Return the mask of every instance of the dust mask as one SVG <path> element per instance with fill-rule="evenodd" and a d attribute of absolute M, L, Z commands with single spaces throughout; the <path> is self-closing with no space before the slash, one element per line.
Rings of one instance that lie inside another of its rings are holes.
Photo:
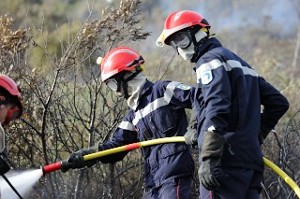
<path fill-rule="evenodd" d="M 136 109 L 137 105 L 138 105 L 138 101 L 140 94 L 141 91 L 146 81 L 146 77 L 143 73 L 139 73 L 136 77 L 126 83 L 128 83 L 128 92 L 129 96 L 127 100 L 127 103 L 130 108 L 135 109 Z"/>

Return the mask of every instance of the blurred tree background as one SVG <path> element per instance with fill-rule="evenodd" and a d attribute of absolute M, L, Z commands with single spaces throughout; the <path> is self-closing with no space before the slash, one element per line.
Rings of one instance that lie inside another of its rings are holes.
<path fill-rule="evenodd" d="M 34 168 L 64 159 L 73 151 L 108 140 L 125 113 L 126 109 L 123 100 L 115 97 L 99 80 L 99 70 L 96 62 L 97 56 L 104 56 L 110 49 L 119 45 L 127 45 L 134 48 L 141 53 L 146 61 L 145 72 L 152 81 L 163 79 L 177 80 L 193 85 L 195 77 L 191 64 L 187 63 L 177 56 L 171 47 L 158 48 L 154 44 L 163 27 L 164 20 L 170 12 L 181 9 L 189 9 L 197 11 L 207 18 L 217 36 L 225 46 L 236 52 L 253 66 L 253 68 L 279 89 L 290 100 L 290 109 L 280 121 L 276 128 L 277 133 L 270 134 L 263 145 L 265 156 L 275 163 L 299 184 L 300 178 L 300 148 L 299 144 L 300 132 L 299 81 L 300 15 L 300 4 L 298 0 L 279 1 L 271 0 L 243 1 L 229 0 L 174 1 L 142 0 L 96 0 L 0 0 L 0 72 L 10 76 L 20 84 L 24 100 L 25 114 L 7 130 L 7 150 L 14 170 Z M 144 190 L 143 183 L 143 160 L 138 150 L 129 153 L 123 161 L 113 165 L 98 164 L 92 168 L 72 171 L 66 173 L 56 172 L 43 177 L 27 198 L 141 198 Z M 273 172 L 266 168 L 262 198 L 296 198 L 295 193 Z M 193 197 L 197 198 L 197 182 L 194 183 Z M 195 149 L 195 162 L 197 162 L 197 150 Z"/>

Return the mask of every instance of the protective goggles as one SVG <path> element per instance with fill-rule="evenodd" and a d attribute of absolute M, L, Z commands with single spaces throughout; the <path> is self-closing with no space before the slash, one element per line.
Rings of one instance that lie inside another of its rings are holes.
<path fill-rule="evenodd" d="M 170 38 L 170 43 L 173 47 L 178 48 L 184 49 L 188 47 L 191 44 L 192 40 L 188 32 L 186 31 L 182 31 L 184 32 L 180 32 L 173 34 L 175 35 Z"/>
<path fill-rule="evenodd" d="M 119 74 L 114 77 L 107 80 L 106 83 L 109 88 L 113 91 L 115 92 L 120 90 L 120 85 L 121 87 L 122 82 L 126 82 L 131 80 L 142 70 L 139 70 L 134 73 L 130 72 L 123 72 Z"/>
<path fill-rule="evenodd" d="M 117 83 L 119 82 L 115 79 L 113 78 L 109 79 L 106 81 L 107 86 L 113 91 L 116 92 L 117 91 L 119 86 L 117 86 L 121 83 Z"/>

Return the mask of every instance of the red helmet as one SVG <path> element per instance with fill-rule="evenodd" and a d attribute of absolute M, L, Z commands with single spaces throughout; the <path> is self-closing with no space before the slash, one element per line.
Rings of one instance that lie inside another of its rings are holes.
<path fill-rule="evenodd" d="M 144 63 L 144 60 L 141 55 L 140 56 L 137 52 L 130 48 L 123 46 L 112 49 L 109 53 L 107 53 L 103 59 L 100 64 L 101 75 L 101 79 L 103 83 L 104 82 L 115 75 L 123 71 L 130 71 L 134 70 L 138 66 L 139 66 Z"/>
<path fill-rule="evenodd" d="M 16 107 L 14 107 L 10 109 L 9 110 L 5 121 L 4 124 L 6 124 L 10 121 L 19 117 L 20 117 L 23 111 L 23 106 L 22 108 L 21 100 L 22 98 L 17 85 L 12 79 L 5 75 L 1 74 L 0 75 L 0 87 L 2 87 L 4 89 L 12 96 L 16 99 Z"/>
<path fill-rule="evenodd" d="M 210 28 L 210 26 L 206 20 L 199 14 L 196 12 L 188 10 L 185 10 L 181 11 L 177 11 L 172 13 L 166 18 L 163 31 L 160 37 L 161 37 L 162 42 L 169 46 L 168 40 L 172 34 L 186 28 L 199 25 L 202 28 Z"/>
<path fill-rule="evenodd" d="M 5 75 L 1 74 L 0 75 L 0 87 L 4 88 L 7 91 L 13 96 L 18 97 L 16 98 L 21 98 L 21 95 L 18 89 L 18 86 L 17 85 L 12 79 Z"/>

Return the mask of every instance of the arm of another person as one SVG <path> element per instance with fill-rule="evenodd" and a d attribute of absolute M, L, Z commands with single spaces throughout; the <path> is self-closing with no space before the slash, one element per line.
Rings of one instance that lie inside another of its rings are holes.
<path fill-rule="evenodd" d="M 194 99 L 195 91 L 195 87 L 179 82 L 175 81 L 163 81 L 161 85 L 164 92 L 164 97 L 165 101 L 169 103 L 174 105 L 179 108 L 187 108 L 191 109 Z"/>
<path fill-rule="evenodd" d="M 193 106 L 193 104 L 195 97 L 196 88 L 185 84 L 180 82 L 172 81 L 164 88 L 166 91 L 167 98 L 170 99 L 170 103 L 178 107 L 179 108 L 187 108 L 191 109 Z M 185 137 L 185 142 L 190 145 L 194 145 L 197 141 L 197 133 L 196 129 L 197 123 L 196 116 L 197 114 L 193 109 L 192 114 L 189 123 L 189 124 L 186 130 Z"/>

